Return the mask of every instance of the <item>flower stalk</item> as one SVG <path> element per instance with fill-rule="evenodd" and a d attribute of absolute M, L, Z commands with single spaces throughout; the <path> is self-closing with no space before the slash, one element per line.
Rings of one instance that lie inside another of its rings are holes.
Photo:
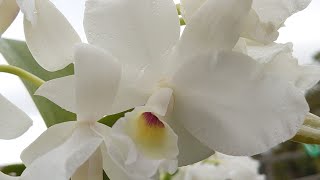
<path fill-rule="evenodd" d="M 12 74 L 17 76 L 32 83 L 33 84 L 37 87 L 40 87 L 45 81 L 34 75 L 27 71 L 15 66 L 7 65 L 0 65 L 0 72 L 2 72 Z"/>

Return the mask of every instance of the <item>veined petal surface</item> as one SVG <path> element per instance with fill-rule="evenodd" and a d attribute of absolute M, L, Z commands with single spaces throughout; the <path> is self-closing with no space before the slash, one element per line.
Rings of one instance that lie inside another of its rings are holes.
<path fill-rule="evenodd" d="M 90 127 L 84 124 L 77 124 L 79 125 L 75 130 L 71 136 L 62 144 L 51 151 L 34 160 L 32 164 L 25 170 L 21 176 L 21 179 L 26 180 L 39 180 L 43 179 L 52 180 L 69 180 L 71 177 L 81 165 L 87 161 L 98 148 L 103 141 L 101 137 L 97 136 L 95 132 L 90 129 Z"/>
<path fill-rule="evenodd" d="M 80 121 L 96 121 L 109 113 L 117 91 L 121 75 L 121 67 L 115 60 L 111 55 L 102 49 L 86 44 L 81 44 L 76 46 L 75 51 L 75 61 L 76 93 L 76 103 L 77 119 Z"/>
<path fill-rule="evenodd" d="M 75 86 L 75 76 L 73 75 L 69 75 L 71 76 L 67 76 L 51 80 L 44 83 L 43 85 L 39 87 L 35 93 L 35 95 L 43 96 L 56 104 L 66 110 L 75 113 L 76 111 L 76 107 Z"/>
<path fill-rule="evenodd" d="M 196 137 L 203 143 L 214 150 L 232 155 L 252 155 L 263 152 L 276 145 L 291 138 L 296 134 L 303 122 L 305 117 L 309 110 L 303 92 L 297 88 L 291 83 L 280 78 L 276 75 L 266 72 L 263 65 L 247 56 L 239 53 L 229 52 L 221 52 L 217 54 L 205 54 L 196 56 L 180 69 L 176 74 L 172 81 L 175 99 L 173 115 L 175 120 L 179 121 L 190 133 Z"/>
<path fill-rule="evenodd" d="M 147 67 L 151 64 L 161 60 L 162 57 L 166 55 L 179 39 L 180 34 L 179 17 L 174 2 L 171 0 L 141 0 L 137 1 L 127 0 L 119 0 L 115 1 L 111 0 L 87 0 L 86 5 L 84 24 L 86 33 L 89 43 L 103 48 L 109 51 L 123 63 L 131 65 L 139 69 L 143 69 Z"/>
<path fill-rule="evenodd" d="M 37 0 L 35 1 L 37 16 L 36 22 L 32 24 L 30 21 L 25 18 L 24 22 L 24 26 L 26 42 L 31 53 L 37 62 L 45 69 L 49 71 L 56 71 L 62 69 L 74 61 L 73 54 L 73 49 L 74 45 L 81 42 L 80 38 L 69 22 L 49 0 Z"/>
<path fill-rule="evenodd" d="M 0 0 L 0 36 L 2 35 L 11 24 L 14 20 L 18 14 L 19 12 L 19 8 L 16 2 L 16 0 Z"/>
<path fill-rule="evenodd" d="M 20 136 L 28 130 L 32 125 L 32 121 L 28 116 L 27 114 L 26 114 L 12 103 L 3 96 L 0 93 L 0 117 L 1 115 L 0 124 L 0 139 L 4 139 L 7 140 L 16 138 Z"/>
<path fill-rule="evenodd" d="M 58 124 L 55 125 L 49 128 L 43 133 L 21 153 L 21 158 L 23 162 L 27 167 L 31 165 L 36 159 L 59 146 L 65 142 L 72 134 L 74 129 L 76 126 L 76 122 L 72 121 L 74 122 L 66 122 Z"/>

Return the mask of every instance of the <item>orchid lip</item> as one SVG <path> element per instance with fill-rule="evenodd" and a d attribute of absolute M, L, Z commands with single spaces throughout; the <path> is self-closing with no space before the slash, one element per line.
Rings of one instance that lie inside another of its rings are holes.
<path fill-rule="evenodd" d="M 148 124 L 146 125 L 150 127 L 161 128 L 165 128 L 165 126 L 159 119 L 159 118 L 152 113 L 150 112 L 144 112 L 142 115 L 145 120 L 145 123 Z"/>

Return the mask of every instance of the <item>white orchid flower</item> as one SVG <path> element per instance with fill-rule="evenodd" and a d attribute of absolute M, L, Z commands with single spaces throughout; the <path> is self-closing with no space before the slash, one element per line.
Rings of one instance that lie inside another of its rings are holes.
<path fill-rule="evenodd" d="M 172 179 L 175 180 L 194 180 L 192 179 L 201 180 L 206 180 L 210 179 L 219 180 L 223 180 L 227 179 L 234 180 L 264 180 L 266 176 L 259 174 L 258 170 L 259 166 L 259 162 L 250 157 L 239 157 L 229 156 L 219 153 L 217 153 L 211 157 L 207 160 L 191 165 L 180 168 L 178 172 Z"/>
<path fill-rule="evenodd" d="M 249 14 L 247 18 L 243 20 L 245 24 L 241 32 L 242 37 L 254 40 L 263 43 L 269 43 L 275 41 L 279 36 L 278 29 L 283 26 L 286 19 L 292 15 L 306 8 L 310 4 L 311 0 L 253 0 L 252 6 Z M 187 23 L 192 19 L 196 11 L 201 9 L 201 6 L 208 0 L 181 0 L 181 9 L 182 15 L 184 19 Z"/>
<path fill-rule="evenodd" d="M 232 51 L 238 41 L 246 19 L 252 6 L 251 0 L 240 1 L 236 0 L 227 0 L 223 1 L 207 0 L 189 21 L 181 37 L 179 37 L 180 31 L 179 20 L 174 3 L 170 0 L 146 0 L 135 2 L 128 0 L 119 1 L 87 0 L 86 7 L 84 25 L 89 43 L 100 47 L 109 52 L 122 63 L 122 74 L 119 88 L 114 101 L 108 114 L 120 112 L 136 107 L 145 106 L 148 100 L 160 92 L 159 96 L 166 97 L 156 105 L 164 114 L 160 114 L 152 110 L 141 111 L 137 114 L 151 113 L 161 122 L 169 125 L 179 137 L 179 165 L 185 165 L 202 160 L 210 156 L 214 150 L 231 155 L 252 155 L 263 152 L 276 145 L 291 138 L 296 134 L 303 122 L 309 108 L 304 96 L 304 89 L 313 85 L 318 81 L 318 75 L 308 71 L 313 68 L 298 65 L 292 66 L 294 70 L 286 72 L 280 71 L 282 64 L 276 61 L 276 56 L 270 56 L 268 61 L 258 61 L 244 54 L 238 53 Z M 61 95 L 61 87 L 72 93 L 74 89 L 72 79 L 63 79 L 46 85 L 51 88 L 38 93 L 71 112 L 77 112 L 71 96 Z M 133 122 L 138 123 L 135 117 L 126 116 L 123 125 Z M 169 109 L 173 109 L 169 117 L 162 118 Z M 44 47 L 39 44 L 32 44 L 39 50 Z M 161 89 L 170 89 L 173 93 L 169 94 Z M 306 83 L 301 88 L 300 82 Z M 56 63 L 51 66 L 56 68 Z"/>
<path fill-rule="evenodd" d="M 46 131 L 22 153 L 21 158 L 27 167 L 27 171 L 20 176 L 24 180 L 56 179 L 63 180 L 68 180 L 71 176 L 73 180 L 82 180 L 86 179 L 95 180 L 102 180 L 102 173 L 104 169 L 110 179 L 148 180 L 155 176 L 159 168 L 169 172 L 174 173 L 177 167 L 177 163 L 176 158 L 178 149 L 176 136 L 173 132 L 163 133 L 176 137 L 175 141 L 171 140 L 170 149 L 173 152 L 167 156 L 147 156 L 141 152 L 139 148 L 146 149 L 141 146 L 138 147 L 135 143 L 120 132 L 97 122 L 104 116 L 109 113 L 114 100 L 121 74 L 121 67 L 111 55 L 98 48 L 88 45 L 76 45 L 75 52 L 75 75 L 49 81 L 42 86 L 37 90 L 36 94 L 40 94 L 44 92 L 48 93 L 53 85 L 59 84 L 61 88 L 59 92 L 62 98 L 74 97 L 72 104 L 73 104 L 77 113 L 77 122 L 67 122 L 53 126 Z M 73 89 L 63 88 L 73 85 Z M 149 122 L 147 116 L 143 121 Z M 147 124 L 143 127 L 148 128 Z"/>

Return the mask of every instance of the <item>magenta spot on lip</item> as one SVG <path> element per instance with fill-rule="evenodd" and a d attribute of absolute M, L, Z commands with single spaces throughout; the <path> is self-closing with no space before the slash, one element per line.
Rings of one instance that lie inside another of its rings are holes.
<path fill-rule="evenodd" d="M 142 115 L 146 121 L 147 125 L 153 127 L 164 128 L 164 124 L 159 120 L 157 116 L 156 116 L 150 112 L 144 112 Z"/>

